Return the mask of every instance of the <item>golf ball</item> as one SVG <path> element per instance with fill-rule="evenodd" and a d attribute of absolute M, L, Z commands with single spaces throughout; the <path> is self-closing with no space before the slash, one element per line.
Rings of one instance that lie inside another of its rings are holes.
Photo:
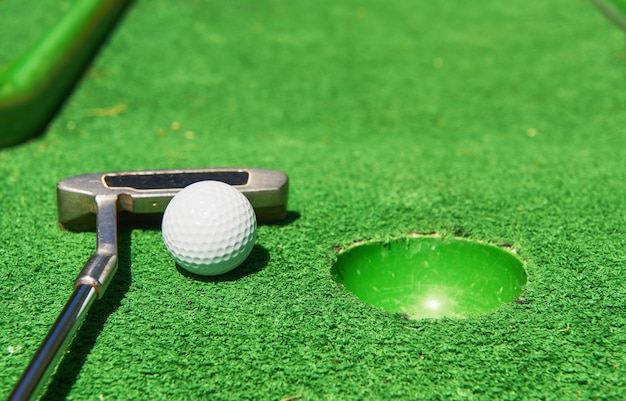
<path fill-rule="evenodd" d="M 217 275 L 225 273 L 240 265 L 251 252 L 256 238 L 256 218 L 251 204 L 242 193 L 230 185 L 216 181 L 202 181 L 187 186 L 174 196 L 165 210 L 162 223 L 162 233 L 165 246 L 179 266 L 193 273 L 203 275 Z"/>

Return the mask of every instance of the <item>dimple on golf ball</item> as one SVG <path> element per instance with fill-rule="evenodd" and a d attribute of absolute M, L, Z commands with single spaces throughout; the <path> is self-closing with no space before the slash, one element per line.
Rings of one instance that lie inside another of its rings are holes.
<path fill-rule="evenodd" d="M 162 233 L 165 246 L 179 266 L 193 273 L 201 275 L 217 275 L 225 273 L 240 265 L 251 252 L 256 238 L 256 218 L 251 204 L 242 193 L 230 185 L 216 181 L 202 181 L 187 186 L 172 198 L 164 213 L 162 224 Z"/>

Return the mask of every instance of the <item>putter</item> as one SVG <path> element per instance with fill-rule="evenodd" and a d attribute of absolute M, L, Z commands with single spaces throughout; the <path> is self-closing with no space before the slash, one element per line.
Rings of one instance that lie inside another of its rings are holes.
<path fill-rule="evenodd" d="M 216 169 L 197 169 L 138 171 L 92 174 L 70 177 L 59 182 L 57 188 L 58 217 L 62 228 L 76 231 L 97 230 L 97 250 L 88 260 L 75 280 L 73 293 L 32 359 L 8 400 L 26 400 L 38 397 L 94 301 L 102 297 L 117 269 L 117 218 L 119 213 L 121 223 L 122 217 L 145 216 L 140 221 L 159 221 L 168 203 L 177 192 L 194 182 L 210 180 L 219 181 L 232 185 L 243 193 L 252 205 L 259 223 L 277 223 L 286 217 L 288 192 L 288 176 L 280 171 L 250 168 L 220 168 Z"/>

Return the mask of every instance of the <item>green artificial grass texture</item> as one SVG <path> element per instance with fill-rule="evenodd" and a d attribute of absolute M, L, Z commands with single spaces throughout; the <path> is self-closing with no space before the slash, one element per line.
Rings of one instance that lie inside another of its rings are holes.
<path fill-rule="evenodd" d="M 529 2 L 332 1 L 204 2 L 136 1 L 47 131 L 36 140 L 0 151 L 0 231 L 0 396 L 6 398 L 71 293 L 72 281 L 95 247 L 95 233 L 60 232 L 56 216 L 55 184 L 65 177 L 99 171 L 224 166 L 277 168 L 290 174 L 290 212 L 285 224 L 259 227 L 257 245 L 248 261 L 229 275 L 199 280 L 179 272 L 167 253 L 157 228 L 120 229 L 120 269 L 104 298 L 96 302 L 44 395 L 44 399 L 201 399 L 224 400 L 499 399 L 558 400 L 617 399 L 626 397 L 626 63 L 624 35 L 588 3 L 575 1 Z M 364 304 L 333 282 L 330 271 L 339 249 L 356 241 L 400 238 L 416 231 L 511 245 L 525 261 L 529 280 L 521 300 L 484 315 L 464 319 L 412 320 Z M 0 35 L 12 45 L 0 48 L 0 63 L 7 63 L 37 36 L 21 34 L 31 22 L 39 32 L 66 3 L 46 4 L 5 0 L 0 5 Z M 9 10 L 23 21 L 3 24 Z"/>

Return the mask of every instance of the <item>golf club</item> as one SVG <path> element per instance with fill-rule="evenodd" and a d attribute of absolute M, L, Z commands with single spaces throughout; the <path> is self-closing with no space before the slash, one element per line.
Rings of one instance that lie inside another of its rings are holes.
<path fill-rule="evenodd" d="M 286 215 L 288 192 L 288 176 L 282 172 L 274 170 L 247 168 L 218 168 L 214 169 L 197 169 L 138 171 L 92 174 L 70 177 L 59 182 L 57 188 L 58 217 L 62 228 L 78 231 L 95 229 L 97 234 L 97 250 L 88 260 L 75 280 L 73 293 L 32 359 L 8 400 L 24 400 L 36 398 L 40 393 L 93 302 L 102 297 L 117 269 L 118 252 L 117 241 L 118 211 L 120 218 L 141 215 L 147 218 L 141 221 L 159 221 L 167 205 L 176 193 L 194 182 L 211 180 L 224 182 L 240 190 L 249 200 L 260 223 L 272 223 L 281 221 Z"/>

